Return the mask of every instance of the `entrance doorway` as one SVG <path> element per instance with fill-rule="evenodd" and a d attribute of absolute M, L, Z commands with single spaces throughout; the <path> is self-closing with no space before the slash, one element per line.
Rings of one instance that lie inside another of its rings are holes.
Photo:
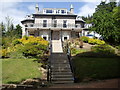
<path fill-rule="evenodd" d="M 53 31 L 52 34 L 52 40 L 59 40 L 60 34 L 60 32 L 58 31 Z"/>

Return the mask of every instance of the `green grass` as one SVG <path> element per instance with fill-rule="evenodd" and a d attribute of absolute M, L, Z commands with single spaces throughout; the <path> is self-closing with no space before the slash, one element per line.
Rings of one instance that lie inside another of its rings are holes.
<path fill-rule="evenodd" d="M 41 65 L 33 60 L 35 59 L 3 59 L 2 62 L 2 83 L 6 84 L 9 83 L 19 83 L 24 80 L 30 78 L 40 78 L 42 74 L 41 73 L 38 68 L 38 66 L 39 66 Z"/>
<path fill-rule="evenodd" d="M 100 58 L 84 57 L 75 57 L 73 60 L 74 69 L 75 71 L 75 77 L 77 82 L 82 81 L 87 78 L 96 79 L 103 79 L 116 78 L 120 77 L 119 69 L 120 61 L 118 58 L 119 57 L 109 58 Z"/>
<path fill-rule="evenodd" d="M 88 51 L 84 49 L 72 49 L 71 52 L 72 55 L 75 55 L 81 53 Z"/>

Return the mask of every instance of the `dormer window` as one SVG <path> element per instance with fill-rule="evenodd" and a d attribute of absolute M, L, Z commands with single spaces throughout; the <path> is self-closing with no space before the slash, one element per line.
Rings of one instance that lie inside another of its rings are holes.
<path fill-rule="evenodd" d="M 63 14 L 66 13 L 65 10 L 61 10 L 62 15 Z"/>
<path fill-rule="evenodd" d="M 52 13 L 52 10 L 46 10 L 46 13 Z"/>

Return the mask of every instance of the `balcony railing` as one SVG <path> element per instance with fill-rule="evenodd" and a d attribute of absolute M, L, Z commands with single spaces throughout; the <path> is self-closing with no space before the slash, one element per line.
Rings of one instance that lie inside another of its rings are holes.
<path fill-rule="evenodd" d="M 26 26 L 30 28 L 31 27 L 44 28 L 79 28 L 77 29 L 82 28 L 83 28 L 81 25 L 69 24 L 70 23 L 66 24 L 62 24 L 60 23 L 56 24 L 46 23 L 48 24 L 44 23 L 36 23 L 38 24 L 33 24 Z"/>

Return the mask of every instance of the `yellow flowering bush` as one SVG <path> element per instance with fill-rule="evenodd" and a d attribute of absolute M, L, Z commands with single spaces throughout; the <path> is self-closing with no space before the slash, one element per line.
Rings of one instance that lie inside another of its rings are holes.
<path fill-rule="evenodd" d="M 26 36 L 20 39 L 17 39 L 13 41 L 14 49 L 15 50 L 17 51 L 15 52 L 20 52 L 26 57 L 39 57 L 45 55 L 43 54 L 47 52 L 48 43 L 49 45 L 48 41 L 47 41 L 40 37 L 29 36 L 29 37 Z"/>
<path fill-rule="evenodd" d="M 4 49 L 0 50 L 0 55 L 4 58 L 8 57 L 9 51 L 8 53 L 7 49 Z"/>
<path fill-rule="evenodd" d="M 20 39 L 17 39 L 13 40 L 11 46 L 4 48 L 1 50 L 0 49 L 0 53 L 3 59 L 4 58 L 8 57 L 12 58 L 18 58 L 33 57 L 39 57 L 39 58 L 45 54 L 46 53 L 48 53 L 48 49 L 47 49 L 49 42 L 40 37 L 29 36 L 29 37 L 26 36 Z"/>
<path fill-rule="evenodd" d="M 100 45 L 105 44 L 105 41 L 97 39 L 96 40 L 96 44 Z"/>
<path fill-rule="evenodd" d="M 92 45 L 96 44 L 96 39 L 90 38 L 89 37 L 88 42 L 90 44 L 94 44 Z"/>
<path fill-rule="evenodd" d="M 48 45 L 49 44 L 48 41 L 47 41 L 40 37 L 29 36 L 28 38 L 24 37 L 22 39 L 18 39 L 19 42 L 22 42 L 22 44 L 33 43 L 41 44 L 44 45 Z"/>

